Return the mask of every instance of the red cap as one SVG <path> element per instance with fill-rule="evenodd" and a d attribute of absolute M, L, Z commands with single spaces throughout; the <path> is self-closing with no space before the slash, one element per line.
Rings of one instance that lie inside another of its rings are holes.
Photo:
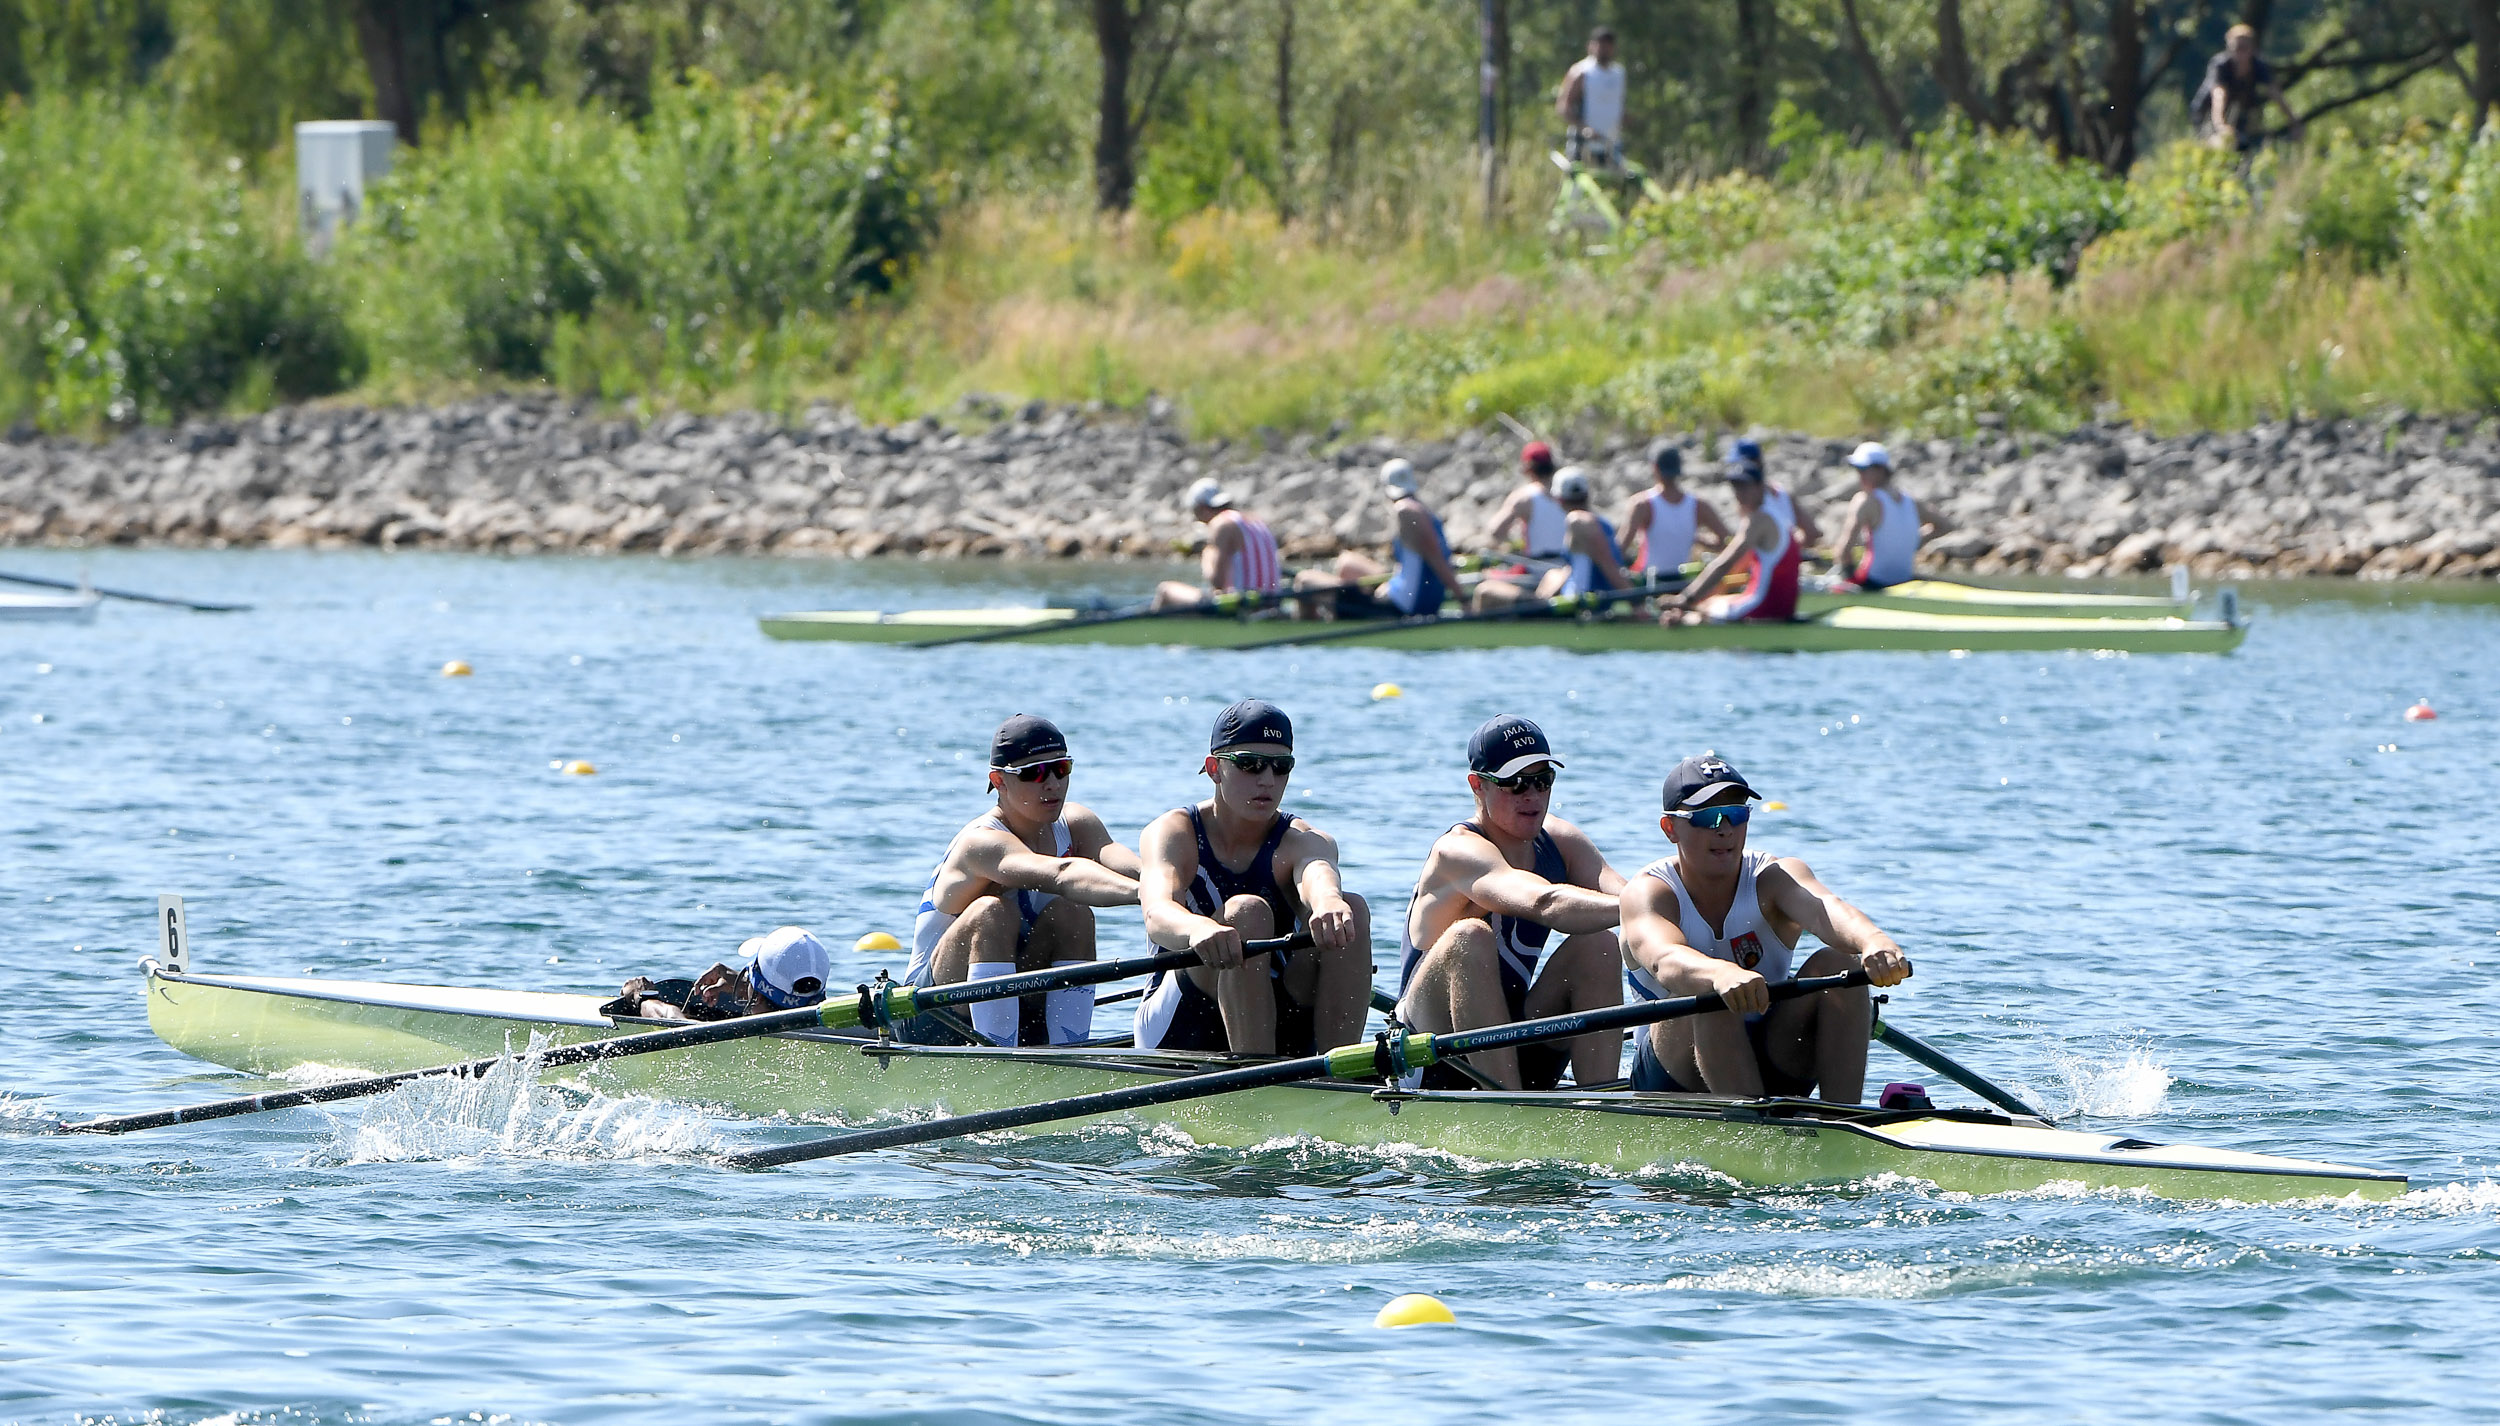
<path fill-rule="evenodd" d="M 1553 472 L 1556 465 L 1554 453 L 1550 445 L 1543 441 L 1533 441 L 1522 447 L 1521 458 L 1523 467 L 1540 473 L 1549 474 Z"/>

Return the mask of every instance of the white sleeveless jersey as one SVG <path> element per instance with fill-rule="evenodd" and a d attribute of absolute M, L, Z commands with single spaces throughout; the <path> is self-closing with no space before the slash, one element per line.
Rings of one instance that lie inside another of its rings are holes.
<path fill-rule="evenodd" d="M 1626 90 L 1625 71 L 1620 64 L 1600 65 L 1593 56 L 1584 56 L 1569 72 L 1581 79 L 1582 109 L 1579 122 L 1611 143 L 1620 143 Z"/>
<path fill-rule="evenodd" d="M 1646 498 L 1649 517 L 1643 540 L 1642 570 L 1672 573 L 1690 560 L 1697 531 L 1698 499 L 1687 491 L 1679 501 L 1670 502 L 1654 489 Z"/>
<path fill-rule="evenodd" d="M 1759 871 L 1778 859 L 1774 853 L 1748 849 L 1731 906 L 1721 927 L 1715 930 L 1700 913 L 1682 881 L 1673 855 L 1653 862 L 1640 873 L 1664 881 L 1677 896 L 1680 929 L 1687 943 L 1705 954 L 1752 971 L 1774 983 L 1790 978 L 1794 947 L 1781 939 L 1761 912 L 1756 882 Z M 1668 992 L 1644 971 L 1627 965 L 1626 989 L 1634 997 L 1649 1000 L 1669 999 Z"/>
<path fill-rule="evenodd" d="M 1527 512 L 1524 537 L 1527 554 L 1533 557 L 1562 558 L 1568 553 L 1568 532 L 1566 511 L 1552 495 L 1540 489 L 1531 497 Z"/>
<path fill-rule="evenodd" d="M 1915 556 L 1920 544 L 1918 510 L 1912 496 L 1884 487 L 1872 492 L 1882 511 L 1881 521 L 1867 541 L 1865 572 L 1872 581 L 1887 585 L 1902 583 L 1915 576 Z"/>
<path fill-rule="evenodd" d="M 1762 508 L 1772 517 L 1782 536 L 1782 551 L 1796 539 L 1797 515 L 1793 497 L 1784 487 L 1766 485 Z"/>
<path fill-rule="evenodd" d="M 1284 582 L 1278 544 L 1269 527 L 1261 520 L 1237 511 L 1228 511 L 1215 517 L 1217 522 L 1229 519 L 1235 522 L 1242 536 L 1241 548 L 1232 558 L 1229 574 L 1233 591 L 1265 594 L 1282 588 Z"/>
<path fill-rule="evenodd" d="M 960 913 L 945 913 L 936 907 L 937 885 L 963 836 L 973 829 L 985 827 L 1016 836 L 995 811 L 959 832 L 932 873 L 915 916 L 913 950 L 903 982 L 922 989 L 933 984 L 935 950 L 944 934 L 960 917 Z M 1056 898 L 1055 894 L 1029 889 L 1008 890 L 1000 887 L 1000 894 L 1014 897 L 1021 916 L 1028 929 L 1043 908 Z M 1072 845 L 1072 835 L 1064 822 L 1053 823 L 1057 856 L 1067 857 Z"/>

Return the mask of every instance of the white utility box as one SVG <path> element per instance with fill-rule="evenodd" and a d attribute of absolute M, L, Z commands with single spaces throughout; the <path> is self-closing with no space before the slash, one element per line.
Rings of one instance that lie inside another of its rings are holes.
<path fill-rule="evenodd" d="M 395 126 L 386 121 L 315 121 L 296 124 L 299 208 L 303 236 L 314 255 L 327 254 L 342 226 L 354 220 L 363 208 L 366 185 L 390 173 L 396 140 Z"/>

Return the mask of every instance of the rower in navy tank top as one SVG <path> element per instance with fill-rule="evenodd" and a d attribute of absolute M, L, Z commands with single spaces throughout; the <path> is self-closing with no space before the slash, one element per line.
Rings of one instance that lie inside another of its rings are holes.
<path fill-rule="evenodd" d="M 1371 972 L 1369 912 L 1362 898 L 1343 891 L 1334 840 L 1280 806 L 1295 762 L 1292 724 L 1274 704 L 1244 699 L 1220 713 L 1201 770 L 1215 786 L 1212 798 L 1159 816 L 1141 835 L 1140 901 L 1149 938 L 1162 948 L 1195 950 L 1201 965 L 1159 976 L 1136 1014 L 1135 1041 L 1139 1048 L 1296 1056 L 1350 1042 L 1366 1017 Z M 1288 955 L 1245 956 L 1245 943 L 1294 934 L 1306 930 L 1311 944 Z"/>
<path fill-rule="evenodd" d="M 1613 930 L 1622 880 L 1582 830 L 1548 812 L 1554 780 L 1562 766 L 1539 727 L 1525 718 L 1504 715 L 1481 726 L 1470 740 L 1468 784 L 1476 803 L 1476 816 L 1451 826 L 1428 852 L 1402 927 L 1400 1019 L 1415 1028 L 1438 1034 L 1611 1005 L 1620 999 L 1620 963 Z M 1472 1055 L 1467 1071 L 1441 1064 L 1411 1078 L 1426 1088 L 1466 1088 L 1483 1081 L 1502 1089 L 1552 1089 L 1568 1066 L 1577 1084 L 1590 1088 L 1619 1078 L 1621 1033 L 1600 1031 L 1554 1047 L 1534 1045 Z"/>
<path fill-rule="evenodd" d="M 1410 461 L 1393 457 L 1380 469 L 1381 491 L 1391 504 L 1394 534 L 1389 567 L 1359 549 L 1341 552 L 1332 571 L 1307 570 L 1296 577 L 1296 590 L 1305 596 L 1303 618 L 1321 617 L 1320 595 L 1333 596 L 1333 617 L 1342 620 L 1400 618 L 1438 614 L 1458 584 L 1459 574 L 1451 560 L 1443 522 L 1418 495 L 1418 478 Z"/>

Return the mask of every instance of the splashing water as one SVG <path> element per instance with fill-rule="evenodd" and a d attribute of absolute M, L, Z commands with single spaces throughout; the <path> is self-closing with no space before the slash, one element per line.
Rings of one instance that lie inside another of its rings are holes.
<path fill-rule="evenodd" d="M 308 1155 L 305 1163 L 318 1166 L 500 1157 L 618 1159 L 722 1153 L 723 1143 L 699 1112 L 639 1097 L 618 1099 L 596 1094 L 576 1106 L 569 1095 L 538 1083 L 542 1042 L 535 1038 L 527 1055 L 504 1060 L 480 1078 L 418 1080 L 377 1099 L 358 1121 L 339 1124 L 330 1142 Z"/>
<path fill-rule="evenodd" d="M 42 1100 L 0 1093 L 0 1133 L 44 1133 L 52 1131 L 58 1124 L 58 1117 L 44 1109 Z"/>
<path fill-rule="evenodd" d="M 2052 1048 L 2048 1055 L 2054 1081 L 2047 1094 L 2026 1081 L 2014 1085 L 2020 1096 L 2045 1107 L 2062 1100 L 2062 1107 L 2051 1109 L 2051 1118 L 2139 1119 L 2157 1116 L 2163 1109 L 2174 1077 L 2144 1044 L 2116 1044 L 2097 1049 Z"/>

